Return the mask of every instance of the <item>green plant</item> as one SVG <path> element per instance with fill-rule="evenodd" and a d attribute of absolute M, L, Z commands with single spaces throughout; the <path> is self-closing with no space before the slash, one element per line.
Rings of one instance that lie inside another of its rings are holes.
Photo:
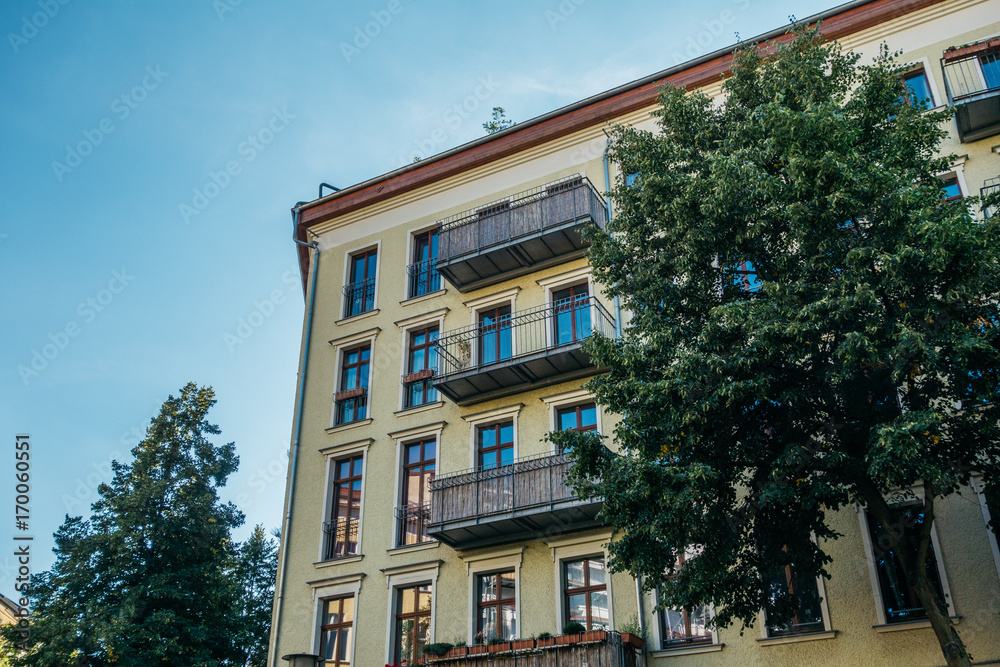
<path fill-rule="evenodd" d="M 482 645 L 486 643 L 486 638 L 483 632 L 477 632 L 473 639 L 473 645 Z"/>
<path fill-rule="evenodd" d="M 446 642 L 436 643 L 428 644 L 423 647 L 423 654 L 440 657 L 445 655 L 454 645 Z"/>
<path fill-rule="evenodd" d="M 637 615 L 634 615 L 624 622 L 619 624 L 618 628 L 618 632 L 623 633 L 627 633 L 644 638 L 645 640 L 645 633 L 644 629 L 640 623 Z"/>
<path fill-rule="evenodd" d="M 551 633 L 547 632 L 540 632 L 536 637 L 536 639 L 546 640 L 552 638 L 553 636 Z"/>
<path fill-rule="evenodd" d="M 565 624 L 562 629 L 562 634 L 580 634 L 586 632 L 586 627 L 582 624 L 576 621 L 572 621 Z"/>
<path fill-rule="evenodd" d="M 464 647 L 467 645 L 465 640 L 458 640 L 454 643 L 454 647 Z"/>
<path fill-rule="evenodd" d="M 502 639 L 504 638 L 494 636 L 489 639 L 488 643 L 492 645 L 503 643 L 507 640 Z"/>

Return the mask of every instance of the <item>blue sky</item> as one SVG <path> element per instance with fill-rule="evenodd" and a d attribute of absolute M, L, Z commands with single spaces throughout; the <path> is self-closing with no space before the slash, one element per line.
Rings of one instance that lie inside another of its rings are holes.
<path fill-rule="evenodd" d="M 492 106 L 503 106 L 513 120 L 524 120 L 730 44 L 786 24 L 789 16 L 807 17 L 835 3 L 806 0 L 705 0 L 699 3 L 586 0 L 488 3 L 385 0 L 344 3 L 310 1 L 209 0 L 187 3 L 84 2 L 80 0 L 7 0 L 0 9 L 0 156 L 0 267 L 7 276 L 0 284 L 0 424 L 6 445 L 0 458 L 0 479 L 14 479 L 13 436 L 29 432 L 33 442 L 31 521 L 36 572 L 52 565 L 51 536 L 68 514 L 87 514 L 113 458 L 124 461 L 164 399 L 189 381 L 214 386 L 219 401 L 211 416 L 223 430 L 218 442 L 235 441 L 242 464 L 223 493 L 247 513 L 247 525 L 279 526 L 303 311 L 288 209 L 297 201 L 315 198 L 320 181 L 345 187 L 481 136 Z M 13 593 L 14 483 L 3 482 L 0 496 L 0 593 Z"/>

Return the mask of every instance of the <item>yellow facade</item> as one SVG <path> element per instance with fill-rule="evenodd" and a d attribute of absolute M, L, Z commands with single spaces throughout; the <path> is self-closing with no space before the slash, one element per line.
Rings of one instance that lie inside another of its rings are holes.
<path fill-rule="evenodd" d="M 431 582 L 431 640 L 453 643 L 474 639 L 476 573 L 515 570 L 517 637 L 560 632 L 563 616 L 561 563 L 584 556 L 602 556 L 610 533 L 599 527 L 547 531 L 481 548 L 454 548 L 436 541 L 400 548 L 396 514 L 403 486 L 401 452 L 405 444 L 434 437 L 437 445 L 436 472 L 441 476 L 475 467 L 475 428 L 501 418 L 515 420 L 515 459 L 553 453 L 541 438 L 552 429 L 555 406 L 579 402 L 580 377 L 464 406 L 445 398 L 415 409 L 404 409 L 402 388 L 408 328 L 438 323 L 442 334 L 474 324 L 475 310 L 495 296 L 517 313 L 551 303 L 554 288 L 588 281 L 586 259 L 576 258 L 463 293 L 444 279 L 441 290 L 419 298 L 408 298 L 407 265 L 413 262 L 413 234 L 434 228 L 437 221 L 579 174 L 605 192 L 604 123 L 595 123 L 470 168 L 309 224 L 308 240 L 318 242 L 318 255 L 310 249 L 306 277 L 318 260 L 315 281 L 308 280 L 314 307 L 300 415 L 301 432 L 289 471 L 290 497 L 283 540 L 269 664 L 279 665 L 284 654 L 319 653 L 322 603 L 327 598 L 353 598 L 354 612 L 348 650 L 349 664 L 370 667 L 394 660 L 396 598 L 401 587 Z M 851 508 L 830 517 L 844 537 L 826 546 L 833 559 L 832 579 L 825 582 L 823 632 L 763 641 L 759 624 L 741 634 L 738 628 L 720 629 L 712 645 L 663 650 L 652 596 L 637 594 L 636 582 L 624 572 L 609 577 L 611 627 L 640 616 L 647 636 L 645 664 L 819 665 L 934 665 L 943 663 L 933 632 L 923 624 L 889 626 L 880 616 L 860 514 Z M 977 661 L 1000 660 L 1000 558 L 995 537 L 986 529 L 984 505 L 973 489 L 938 504 L 937 542 L 954 615 L 967 646 Z M 949 0 L 918 7 L 838 37 L 844 46 L 870 57 L 883 41 L 904 52 L 900 60 L 924 66 L 937 103 L 948 104 L 940 60 L 946 49 L 1000 35 L 1000 1 Z M 363 456 L 357 555 L 327 559 L 322 523 L 331 519 L 333 461 Z M 962 144 L 953 122 L 944 151 L 959 155 L 953 174 L 965 194 L 977 194 L 987 181 L 1000 175 L 1000 134 Z M 338 427 L 334 422 L 334 396 L 341 388 L 345 351 L 367 343 L 371 350 L 366 418 Z M 374 304 L 361 315 L 345 318 L 344 290 L 352 254 L 377 248 Z M 620 114 L 611 121 L 651 127 L 649 107 Z M 362 185 L 303 206 L 305 210 L 356 196 Z M 600 431 L 611 434 L 615 416 L 600 414 Z M 477 145 L 451 152 L 445 160 L 484 149 Z M 433 168 L 434 157 L 399 174 Z M 597 296 L 607 313 L 616 314 L 613 301 Z M 511 130 L 490 141 L 506 142 Z M 717 95 L 717 82 L 704 88 Z"/>

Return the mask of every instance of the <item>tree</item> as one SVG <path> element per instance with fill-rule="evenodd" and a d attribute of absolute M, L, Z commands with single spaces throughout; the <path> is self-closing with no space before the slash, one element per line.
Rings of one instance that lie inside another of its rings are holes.
<path fill-rule="evenodd" d="M 243 658 L 238 664 L 248 667 L 266 667 L 275 585 L 277 573 L 277 542 L 266 537 L 263 527 L 258 525 L 254 529 L 249 539 L 239 546 L 234 574 L 236 581 L 241 582 L 239 604 L 241 619 L 238 644 Z"/>
<path fill-rule="evenodd" d="M 612 132 L 612 158 L 626 178 L 610 192 L 617 214 L 606 230 L 589 230 L 594 276 L 633 318 L 618 341 L 596 335 L 587 345 L 597 364 L 610 370 L 588 383 L 600 404 L 623 417 L 614 434 L 620 456 L 575 433 L 554 436 L 572 446 L 572 482 L 579 493 L 604 497 L 603 517 L 619 535 L 610 546 L 612 568 L 641 577 L 647 589 L 662 584 L 662 605 L 679 608 L 715 602 L 718 624 L 752 626 L 762 608 L 775 623 L 789 620 L 799 604 L 795 594 L 777 594 L 766 584 L 791 567 L 802 581 L 829 573 L 825 542 L 839 537 L 826 518 L 852 501 L 865 506 L 923 605 L 949 665 L 969 665 L 970 658 L 929 573 L 931 530 L 937 504 L 981 474 L 990 494 L 1000 486 L 1000 310 L 1000 230 L 997 219 L 974 220 L 977 197 L 947 202 L 937 175 L 949 169 L 951 158 L 935 156 L 951 113 L 928 111 L 909 95 L 885 47 L 870 66 L 799 26 L 788 42 L 738 50 L 720 107 L 701 94 L 666 87 L 655 115 L 658 133 L 617 126 Z M 677 572 L 674 560 L 691 544 L 700 553 Z M 923 512 L 898 504 L 915 487 Z"/>
<path fill-rule="evenodd" d="M 483 124 L 483 128 L 487 131 L 487 135 L 499 132 L 513 126 L 515 122 L 506 118 L 504 107 L 493 107 L 491 120 Z"/>
<path fill-rule="evenodd" d="M 31 579 L 31 644 L 27 651 L 16 651 L 17 638 L 6 632 L 0 643 L 0 653 L 15 666 L 45 667 L 167 664 L 184 667 L 244 664 L 241 640 L 260 633 L 249 631 L 249 620 L 259 614 L 256 607 L 266 595 L 262 581 L 273 546 L 256 532 L 246 546 L 237 547 L 229 532 L 243 523 L 243 514 L 231 503 L 220 503 L 217 492 L 239 465 L 233 443 L 217 446 L 205 437 L 220 433 L 205 417 L 215 401 L 213 390 L 188 383 L 177 398 L 170 396 L 147 430 L 145 438 L 131 451 L 135 459 L 129 464 L 115 462 L 112 482 L 100 485 L 90 518 L 68 517 L 56 534 L 56 561 L 51 570 Z M 242 578 L 255 582 L 249 592 L 241 593 L 240 584 Z M 256 655 L 260 651 L 251 642 L 247 651 Z"/>

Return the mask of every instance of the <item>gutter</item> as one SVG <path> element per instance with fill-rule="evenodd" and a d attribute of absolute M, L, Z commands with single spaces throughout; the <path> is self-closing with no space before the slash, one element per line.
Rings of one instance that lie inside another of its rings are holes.
<path fill-rule="evenodd" d="M 298 379 L 296 406 L 294 417 L 293 436 L 289 459 L 289 469 L 285 505 L 285 511 L 279 547 L 279 559 L 281 564 L 275 584 L 275 598 L 268 658 L 270 664 L 277 667 L 277 641 L 283 607 L 284 585 L 287 573 L 288 544 L 291 537 L 291 524 L 295 485 L 297 456 L 301 440 L 306 379 L 315 304 L 315 296 L 320 255 L 318 242 L 307 243 L 298 239 L 299 219 L 304 202 L 298 202 L 292 210 L 293 224 L 293 241 L 308 254 L 311 248 L 314 256 L 310 281 L 304 287 L 308 293 L 308 301 L 305 316 L 305 330 Z"/>

